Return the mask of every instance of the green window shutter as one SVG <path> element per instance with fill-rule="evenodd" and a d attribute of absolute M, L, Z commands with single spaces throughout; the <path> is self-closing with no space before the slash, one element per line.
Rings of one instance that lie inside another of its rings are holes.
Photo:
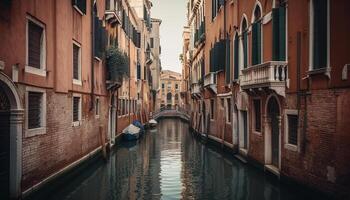
<path fill-rule="evenodd" d="M 279 61 L 285 61 L 286 59 L 286 14 L 285 7 L 281 7 L 277 10 L 279 10 L 279 57 Z"/>
<path fill-rule="evenodd" d="M 262 40 L 261 27 L 262 25 L 260 20 L 258 23 L 257 21 L 257 48 L 256 50 L 257 56 L 256 60 L 257 58 L 257 64 L 260 64 L 262 61 Z"/>
<path fill-rule="evenodd" d="M 258 52 L 258 23 L 253 23 L 252 26 L 252 65 L 254 65 L 258 64 L 258 54 L 257 56 Z"/>
<path fill-rule="evenodd" d="M 226 78 L 226 84 L 229 84 L 230 82 L 231 76 L 231 72 L 230 68 L 231 70 L 230 57 L 231 57 L 230 54 L 231 54 L 230 51 L 230 41 L 228 38 L 226 41 L 226 72 L 225 70 Z"/>
<path fill-rule="evenodd" d="M 244 62 L 244 68 L 247 68 L 248 64 L 248 41 L 247 42 L 248 38 L 247 32 L 246 30 L 243 34 L 243 46 Z"/>
<path fill-rule="evenodd" d="M 239 39 L 237 34 L 236 34 L 234 42 L 234 79 L 237 80 L 239 75 Z"/>
<path fill-rule="evenodd" d="M 273 35 L 273 44 L 272 49 L 273 53 L 273 59 L 274 61 L 278 61 L 280 56 L 279 55 L 279 40 L 280 42 L 279 35 L 279 8 L 274 8 L 272 11 L 272 17 Z"/>
<path fill-rule="evenodd" d="M 327 66 L 327 13 L 327 4 L 328 4 L 327 0 L 320 0 L 314 1 L 316 0 L 313 1 L 314 7 L 314 19 L 313 46 L 313 56 L 314 54 L 313 61 L 313 65 L 314 69 L 326 68 Z"/>

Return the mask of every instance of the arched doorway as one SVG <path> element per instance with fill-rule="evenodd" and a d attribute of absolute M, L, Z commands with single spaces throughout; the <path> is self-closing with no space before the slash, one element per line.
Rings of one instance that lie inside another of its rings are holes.
<path fill-rule="evenodd" d="M 280 158 L 280 137 L 281 119 L 280 108 L 279 103 L 277 97 L 273 95 L 268 99 L 267 106 L 267 121 L 266 119 L 267 130 L 266 134 L 268 137 L 266 141 L 268 151 L 266 157 L 267 155 L 267 164 L 273 165 L 274 167 L 279 168 Z"/>
<path fill-rule="evenodd" d="M 21 105 L 19 96 L 17 92 L 16 87 L 11 80 L 4 74 L 0 71 L 0 161 L 1 165 L 0 170 L 0 199 L 6 199 L 11 198 L 16 199 L 20 196 L 21 192 L 21 177 L 22 157 L 21 159 L 22 151 L 22 136 L 23 114 L 24 113 Z"/>

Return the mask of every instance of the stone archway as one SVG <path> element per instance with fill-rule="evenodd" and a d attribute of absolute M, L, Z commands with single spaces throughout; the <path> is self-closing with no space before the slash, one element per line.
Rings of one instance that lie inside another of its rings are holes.
<path fill-rule="evenodd" d="M 281 168 L 280 167 L 281 141 L 281 108 L 278 97 L 275 95 L 270 95 L 266 102 L 266 106 L 265 108 L 266 112 L 265 121 L 265 161 L 266 165 L 272 166 L 277 169 Z"/>
<path fill-rule="evenodd" d="M 3 154 L 7 157 L 3 159 L 8 167 L 3 168 L 5 173 L 6 173 L 5 178 L 1 180 L 1 186 L 5 185 L 5 189 L 4 195 L 11 198 L 17 199 L 21 194 L 21 183 L 22 161 L 22 133 L 24 110 L 23 112 L 22 106 L 16 87 L 9 77 L 0 71 L 0 95 L 1 103 L 0 107 L 1 113 L 2 123 L 0 124 L 2 133 L 2 139 L 6 139 L 7 145 L 4 145 Z M 4 192 L 0 189 L 1 193 Z"/>

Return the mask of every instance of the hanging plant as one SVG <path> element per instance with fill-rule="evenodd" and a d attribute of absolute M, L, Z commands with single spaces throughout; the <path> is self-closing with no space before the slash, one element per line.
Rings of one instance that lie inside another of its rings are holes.
<path fill-rule="evenodd" d="M 112 46 L 107 49 L 106 56 L 107 77 L 108 80 L 114 82 L 122 82 L 123 77 L 125 76 L 129 77 L 129 60 L 128 56 L 121 51 L 118 47 Z"/>

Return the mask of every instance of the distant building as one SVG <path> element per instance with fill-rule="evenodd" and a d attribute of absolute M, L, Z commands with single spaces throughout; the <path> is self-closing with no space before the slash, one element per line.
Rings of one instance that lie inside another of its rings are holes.
<path fill-rule="evenodd" d="M 168 70 L 164 70 L 161 72 L 160 79 L 160 89 L 158 92 L 158 100 L 159 104 L 158 108 L 166 107 L 169 108 L 175 108 L 179 106 L 180 104 L 180 100 L 181 80 L 181 74 L 179 73 Z"/>

